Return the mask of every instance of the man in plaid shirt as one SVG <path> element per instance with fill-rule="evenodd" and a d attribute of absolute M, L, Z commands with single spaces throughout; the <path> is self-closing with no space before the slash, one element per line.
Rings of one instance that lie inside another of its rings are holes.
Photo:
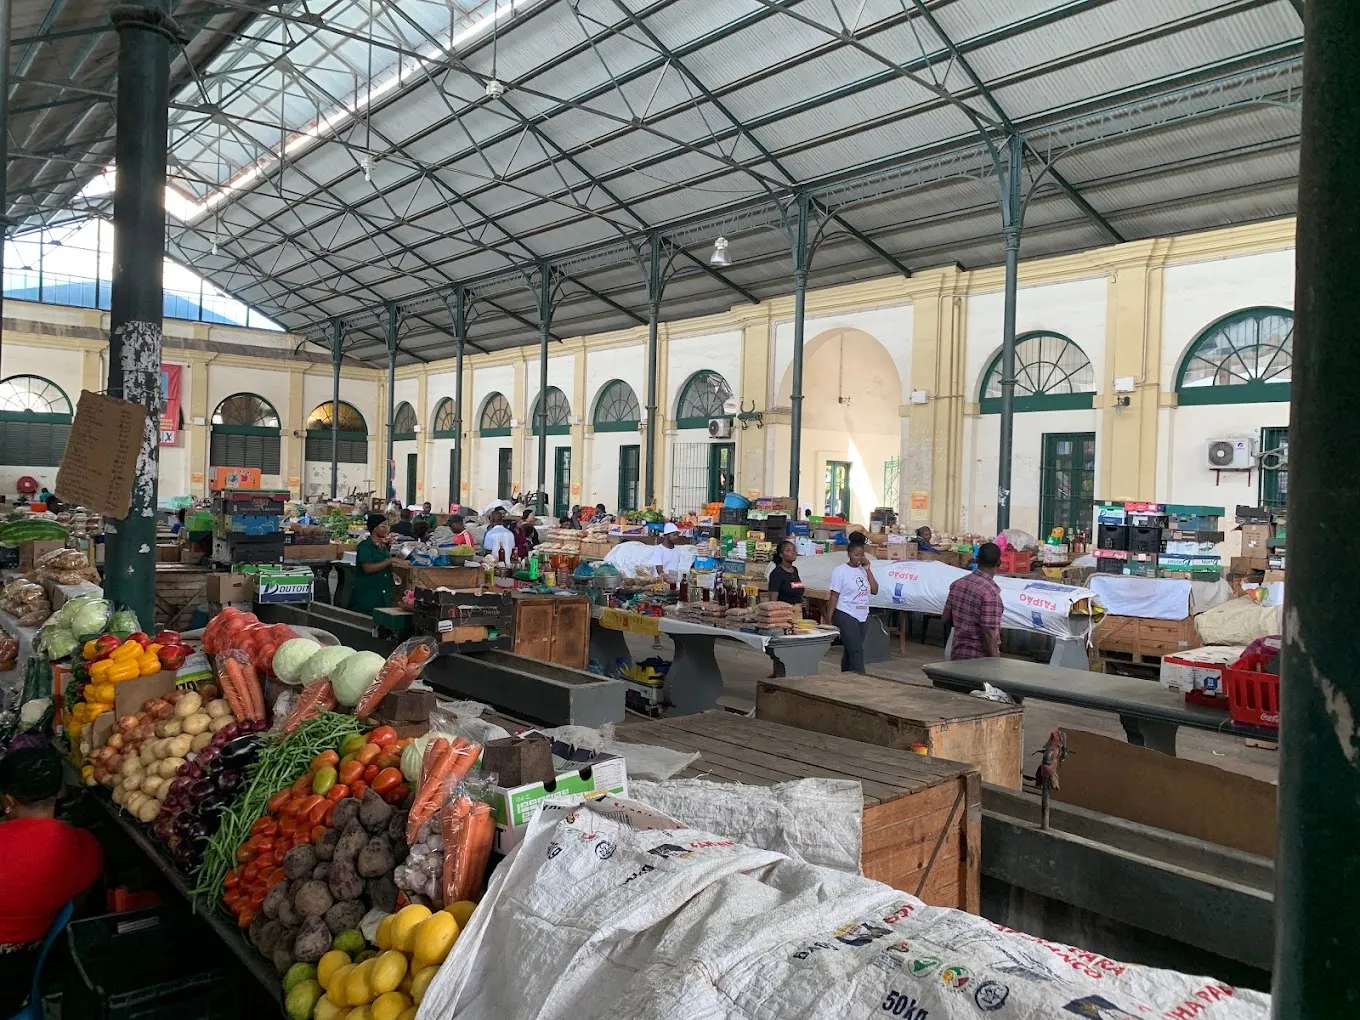
<path fill-rule="evenodd" d="M 1000 630 L 1003 608 L 1000 590 L 993 577 L 1001 559 L 1000 547 L 993 543 L 983 543 L 977 554 L 977 569 L 952 583 L 942 616 L 946 629 L 953 625 L 952 645 L 950 657 L 953 661 L 985 657 L 1000 657 Z"/>

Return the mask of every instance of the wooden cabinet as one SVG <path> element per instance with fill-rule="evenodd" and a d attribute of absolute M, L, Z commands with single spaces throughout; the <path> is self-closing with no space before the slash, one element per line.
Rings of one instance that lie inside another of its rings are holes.
<path fill-rule="evenodd" d="M 588 598 L 576 596 L 515 596 L 513 653 L 583 671 L 588 664 L 591 617 L 590 613 L 591 603 Z"/>

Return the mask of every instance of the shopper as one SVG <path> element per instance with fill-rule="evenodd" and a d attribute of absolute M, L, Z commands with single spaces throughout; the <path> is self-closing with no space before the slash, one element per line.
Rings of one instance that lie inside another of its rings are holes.
<path fill-rule="evenodd" d="M 960 660 L 1000 656 L 1000 629 L 1003 613 L 1003 605 L 999 587 L 993 578 L 1001 560 L 1001 549 L 993 542 L 981 544 L 977 554 L 977 569 L 951 583 L 942 618 L 946 631 L 953 627 L 949 659 Z"/>
<path fill-rule="evenodd" d="M 3 805 L 5 821 L 0 822 L 0 948 L 0 1017 L 11 1017 L 21 1009 L 31 985 L 39 945 L 63 905 L 91 887 L 102 871 L 102 850 L 92 834 L 55 819 L 56 802 L 62 783 L 62 762 L 56 751 L 47 746 L 13 751 L 0 761 L 0 801 Z"/>
<path fill-rule="evenodd" d="M 514 533 L 505 523 L 505 514 L 503 508 L 495 508 L 490 515 L 490 523 L 483 537 L 483 544 L 488 554 L 501 562 L 509 563 L 515 554 L 516 538 Z"/>
<path fill-rule="evenodd" d="M 356 613 L 369 614 L 375 609 L 390 606 L 391 600 L 393 574 L 392 565 L 395 561 L 388 549 L 390 538 L 389 526 L 384 515 L 375 513 L 369 515 L 366 522 L 370 535 L 358 544 L 356 552 L 356 569 L 353 580 L 349 608 Z"/>
<path fill-rule="evenodd" d="M 399 520 L 390 526 L 391 534 L 406 537 L 414 537 L 414 528 L 412 514 L 409 508 L 403 507 L 399 512 Z"/>
<path fill-rule="evenodd" d="M 184 532 L 187 514 L 185 508 L 179 508 L 175 514 L 175 519 L 170 528 L 171 535 L 177 536 Z"/>
<path fill-rule="evenodd" d="M 794 542 L 785 539 L 778 544 L 776 564 L 770 573 L 768 581 L 768 590 L 773 593 L 778 601 L 795 605 L 802 605 L 804 598 L 804 587 L 797 568 L 794 564 L 796 557 L 796 548 Z"/>
<path fill-rule="evenodd" d="M 865 673 L 864 654 L 870 596 L 877 594 L 878 586 L 868 561 L 867 546 L 863 534 L 857 532 L 851 536 L 848 548 L 848 562 L 833 569 L 829 585 L 830 593 L 829 603 L 832 621 L 839 628 L 843 650 L 841 666 L 842 672 Z"/>
<path fill-rule="evenodd" d="M 568 516 L 565 518 L 564 525 L 567 529 L 574 530 L 582 530 L 580 518 L 581 509 L 579 505 L 573 505 Z"/>
<path fill-rule="evenodd" d="M 540 543 L 540 538 L 536 526 L 535 515 L 533 509 L 527 509 L 523 512 L 519 526 L 522 536 L 527 543 L 530 551 Z"/>
<path fill-rule="evenodd" d="M 466 528 L 464 518 L 459 514 L 453 514 L 448 517 L 447 525 L 453 536 L 453 544 L 475 547 L 475 540 L 470 532 Z"/>

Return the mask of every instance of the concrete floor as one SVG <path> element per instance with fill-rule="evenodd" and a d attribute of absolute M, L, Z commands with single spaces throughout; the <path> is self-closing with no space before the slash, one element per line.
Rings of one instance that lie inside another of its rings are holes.
<path fill-rule="evenodd" d="M 1184 728 L 1178 732 L 1178 756 L 1272 783 L 1277 781 L 1277 751 L 1248 746 L 1242 738 Z M 1027 772 L 1038 760 L 1030 755 L 1039 749 L 1054 728 L 1089 731 L 1122 740 L 1126 737 L 1116 715 L 1030 699 L 1025 704 L 1024 727 Z M 723 707 L 744 712 L 754 710 L 756 682 L 770 675 L 770 658 L 738 641 L 717 641 L 715 655 L 724 677 Z M 892 639 L 893 660 L 869 666 L 873 674 L 929 687 L 929 683 L 920 666 L 944 658 L 942 646 L 909 642 L 905 656 L 896 654 L 896 638 Z M 654 652 L 650 638 L 627 635 L 627 640 L 635 660 L 657 654 L 668 659 L 674 654 L 670 640 L 662 636 L 662 651 Z M 822 673 L 839 673 L 840 647 L 833 647 L 820 664 Z"/>

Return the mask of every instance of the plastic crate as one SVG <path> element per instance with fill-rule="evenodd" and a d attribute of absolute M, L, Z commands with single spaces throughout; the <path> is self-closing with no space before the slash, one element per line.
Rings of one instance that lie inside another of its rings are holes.
<path fill-rule="evenodd" d="M 185 952 L 187 946 L 211 945 L 215 936 L 185 910 L 158 908 L 105 915 L 71 922 L 66 933 L 76 976 L 63 995 L 63 1014 L 87 1020 L 222 1020 L 240 1016 L 239 975 L 233 969 L 215 968 L 212 953 Z"/>
<path fill-rule="evenodd" d="M 1008 548 L 1002 552 L 999 568 L 1001 573 L 1008 574 L 1026 574 L 1030 572 L 1033 559 L 1033 552 Z"/>
<path fill-rule="evenodd" d="M 1224 675 L 1230 718 L 1234 723 L 1278 729 L 1280 718 L 1279 691 L 1280 676 L 1271 673 L 1249 670 L 1229 668 L 1224 671 Z"/>
<path fill-rule="evenodd" d="M 747 523 L 748 517 L 748 512 L 746 508 L 736 508 L 724 506 L 720 511 L 719 516 L 719 525 L 730 525 L 743 524 Z"/>
<path fill-rule="evenodd" d="M 1155 527 L 1131 526 L 1127 530 L 1128 540 L 1128 551 L 1136 553 L 1146 553 L 1155 554 L 1161 552 L 1162 534 L 1162 529 Z"/>
<path fill-rule="evenodd" d="M 1097 540 L 1098 548 L 1104 550 L 1127 550 L 1129 546 L 1129 529 L 1127 525 L 1121 524 L 1103 524 L 1098 525 Z"/>

